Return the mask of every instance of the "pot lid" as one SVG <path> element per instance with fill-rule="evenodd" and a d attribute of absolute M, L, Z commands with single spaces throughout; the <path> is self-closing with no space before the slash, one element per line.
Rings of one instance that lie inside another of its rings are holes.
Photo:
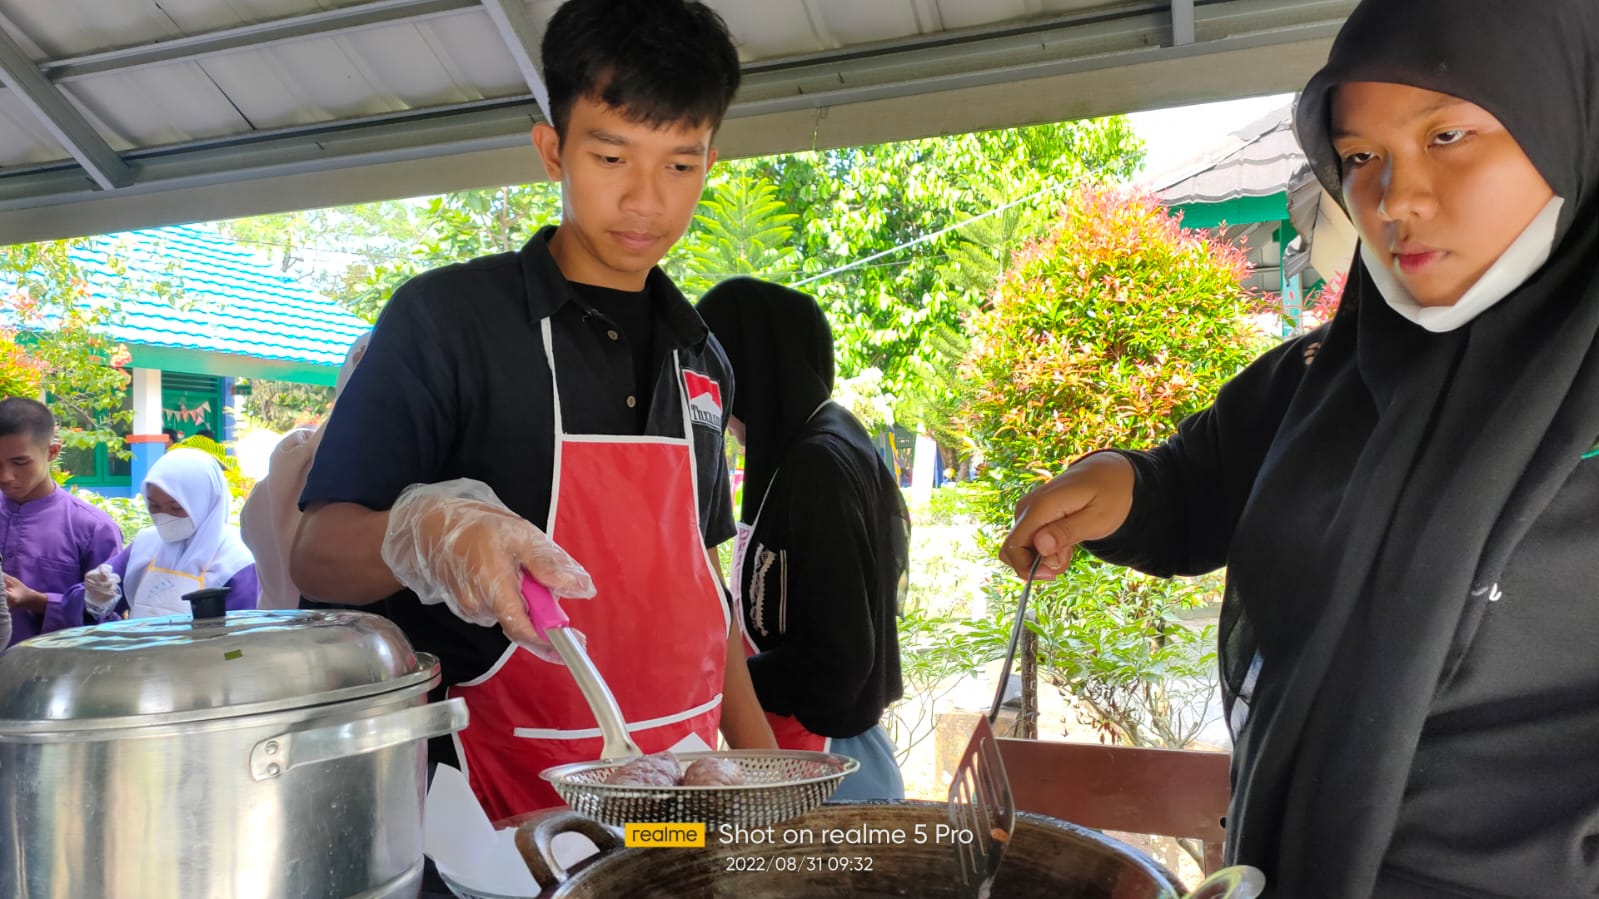
<path fill-rule="evenodd" d="M 171 724 L 265 713 L 343 701 L 436 682 L 439 666 L 432 656 L 415 653 L 399 628 L 386 618 L 358 611 L 260 611 L 232 612 L 215 618 L 179 616 L 143 618 L 54 632 L 19 643 L 0 655 L 0 738 L 15 735 Z"/>

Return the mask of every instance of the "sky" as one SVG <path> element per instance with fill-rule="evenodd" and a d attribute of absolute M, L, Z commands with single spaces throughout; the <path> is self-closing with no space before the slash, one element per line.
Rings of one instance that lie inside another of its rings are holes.
<path fill-rule="evenodd" d="M 1274 110 L 1290 104 L 1294 94 L 1273 95 L 1128 114 L 1133 128 L 1146 143 L 1148 150 L 1143 174 L 1156 174 L 1203 151 L 1212 143 Z"/>

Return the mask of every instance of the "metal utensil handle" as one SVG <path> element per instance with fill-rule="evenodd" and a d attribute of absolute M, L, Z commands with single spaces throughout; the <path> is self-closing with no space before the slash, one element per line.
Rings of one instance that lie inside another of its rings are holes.
<path fill-rule="evenodd" d="M 581 642 L 570 634 L 568 618 L 556 602 L 552 592 L 523 568 L 520 589 L 531 621 L 539 635 L 551 643 L 572 675 L 595 717 L 603 738 L 602 757 L 606 759 L 642 755 L 641 751 L 630 739 L 619 705 Z"/>
<path fill-rule="evenodd" d="M 1042 560 L 1042 555 L 1035 552 L 1034 559 L 1025 581 L 998 684 L 987 720 L 991 726 L 996 722 L 1006 690 L 1021 632 L 1025 625 L 1025 613 L 1036 572 Z"/>
<path fill-rule="evenodd" d="M 251 751 L 249 760 L 252 778 L 258 782 L 276 778 L 294 768 L 355 756 L 459 731 L 468 724 L 468 711 L 463 699 L 453 698 L 332 725 L 285 733 L 257 742 Z"/>
<path fill-rule="evenodd" d="M 641 755 L 641 751 L 629 736 L 619 705 L 581 643 L 565 627 L 548 630 L 546 635 L 565 663 L 592 710 L 603 738 L 602 757 L 607 759 Z"/>

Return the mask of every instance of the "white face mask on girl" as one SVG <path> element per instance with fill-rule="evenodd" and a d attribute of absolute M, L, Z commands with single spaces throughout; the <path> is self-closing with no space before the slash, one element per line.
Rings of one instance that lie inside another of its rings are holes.
<path fill-rule="evenodd" d="M 176 516 L 164 513 L 155 513 L 152 517 L 159 535 L 164 542 L 170 543 L 183 541 L 193 536 L 196 528 L 193 518 Z"/>

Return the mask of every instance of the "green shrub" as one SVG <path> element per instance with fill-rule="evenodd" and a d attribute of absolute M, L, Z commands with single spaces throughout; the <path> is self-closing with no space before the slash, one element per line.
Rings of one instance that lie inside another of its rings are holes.
<path fill-rule="evenodd" d="M 1219 386 L 1260 353 L 1271 340 L 1249 320 L 1263 304 L 1240 284 L 1248 266 L 1241 250 L 1212 242 L 1203 232 L 1186 231 L 1150 197 L 1107 188 L 1091 188 L 1068 197 L 1053 231 L 1017 255 L 986 308 L 973 318 L 973 348 L 962 364 L 962 377 L 975 388 L 964 413 L 968 431 L 988 466 L 973 501 L 990 551 L 1009 528 L 1017 500 L 1087 451 L 1110 446 L 1145 447 L 1170 435 L 1179 419 L 1211 403 Z M 1080 555 L 1066 576 L 1034 588 L 1042 670 L 1050 681 L 1090 710 L 1100 734 L 1144 745 L 1182 745 L 1197 728 L 1180 720 L 1188 707 L 1174 692 L 1212 672 L 1211 631 L 1172 625 L 1178 611 L 1214 601 L 1213 585 L 1148 578 Z M 1013 608 L 1017 591 L 1014 578 L 995 578 L 994 608 Z"/>
<path fill-rule="evenodd" d="M 973 500 L 980 492 L 981 488 L 968 482 L 949 482 L 930 491 L 929 501 L 926 505 L 911 510 L 913 523 L 917 526 L 928 525 L 956 525 L 973 523 Z"/>
<path fill-rule="evenodd" d="M 223 470 L 225 481 L 229 488 L 231 500 L 235 506 L 241 505 L 253 488 L 255 481 L 242 473 L 234 456 L 229 453 L 226 445 L 202 436 L 195 435 L 173 444 L 173 448 L 192 448 L 206 453 L 218 461 Z"/>
<path fill-rule="evenodd" d="M 1189 744 L 1206 722 L 1207 702 L 1214 683 L 1216 654 L 1213 626 L 1195 626 L 1184 620 L 1180 612 L 1209 604 L 1219 598 L 1220 579 L 1158 579 L 1083 557 L 1050 589 L 1039 590 L 1034 622 L 1029 625 L 1039 637 L 1040 669 L 1054 688 L 1078 701 L 1080 720 L 1104 741 L 1178 749 Z"/>
<path fill-rule="evenodd" d="M 897 623 L 905 697 L 889 709 L 884 725 L 897 750 L 896 754 L 903 765 L 914 747 L 932 734 L 936 724 L 936 708 L 939 702 L 958 686 L 959 677 L 973 674 L 1003 651 L 1003 635 L 996 635 L 991 621 L 973 620 L 909 606 Z"/>
<path fill-rule="evenodd" d="M 123 544 L 127 545 L 139 531 L 153 525 L 144 498 L 138 495 L 130 498 L 107 497 L 86 489 L 76 488 L 73 492 L 81 498 L 108 513 L 122 530 Z"/>

